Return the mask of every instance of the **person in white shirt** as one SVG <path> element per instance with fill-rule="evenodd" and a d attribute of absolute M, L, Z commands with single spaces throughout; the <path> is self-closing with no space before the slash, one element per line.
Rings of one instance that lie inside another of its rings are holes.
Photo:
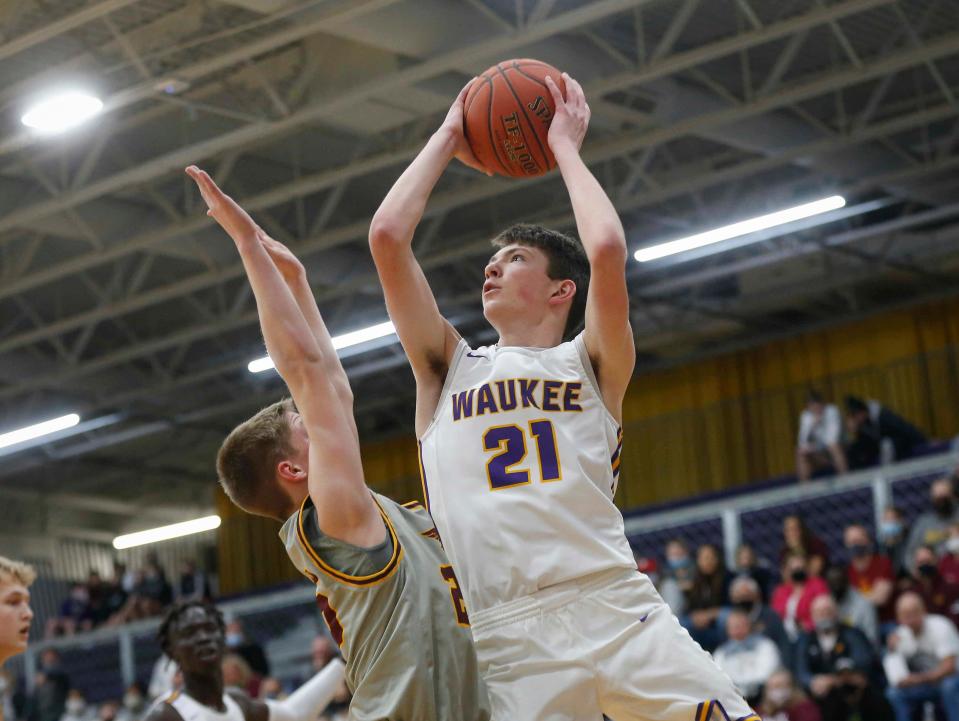
<path fill-rule="evenodd" d="M 810 389 L 807 394 L 807 404 L 800 416 L 797 450 L 797 474 L 801 482 L 808 481 L 816 470 L 831 468 L 838 474 L 847 473 L 848 466 L 842 443 L 842 418 L 838 407 L 834 404 L 827 404 L 817 391 Z"/>
<path fill-rule="evenodd" d="M 727 617 L 726 628 L 728 640 L 719 646 L 714 653 L 714 660 L 740 690 L 749 703 L 754 703 L 759 698 L 766 680 L 781 666 L 782 662 L 778 648 L 774 642 L 760 634 L 753 632 L 749 616 L 742 611 L 734 610 Z"/>
<path fill-rule="evenodd" d="M 889 650 L 883 663 L 890 686 L 887 690 L 887 696 L 895 710 L 897 721 L 910 721 L 915 711 L 929 701 L 940 701 L 948 721 L 959 721 L 959 676 L 956 672 L 956 660 L 959 655 L 959 633 L 951 620 L 943 616 L 927 613 L 923 599 L 916 593 L 906 592 L 898 600 L 896 606 L 898 627 L 889 637 L 887 643 Z"/>

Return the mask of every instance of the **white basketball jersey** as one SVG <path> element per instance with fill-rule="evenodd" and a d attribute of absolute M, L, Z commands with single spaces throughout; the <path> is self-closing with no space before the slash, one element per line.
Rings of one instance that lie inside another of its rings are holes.
<path fill-rule="evenodd" d="M 163 701 L 173 707 L 185 721 L 245 721 L 245 718 L 239 706 L 228 693 L 223 693 L 223 701 L 226 709 L 223 713 L 200 703 L 185 693 L 176 691 Z"/>
<path fill-rule="evenodd" d="M 571 579 L 615 567 L 635 568 L 635 561 L 625 536 L 622 515 L 613 502 L 617 482 L 622 433 L 603 403 L 581 334 L 575 340 L 547 349 L 490 346 L 471 350 L 463 340 L 456 349 L 433 421 L 420 440 L 421 467 L 427 504 L 472 613 Z"/>

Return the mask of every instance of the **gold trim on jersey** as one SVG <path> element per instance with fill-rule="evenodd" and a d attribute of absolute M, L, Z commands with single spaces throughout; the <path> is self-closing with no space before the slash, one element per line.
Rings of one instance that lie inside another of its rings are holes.
<path fill-rule="evenodd" d="M 167 704 L 171 704 L 178 699 L 181 694 L 181 689 L 175 689 L 162 701 Z"/>
<path fill-rule="evenodd" d="M 423 507 L 421 502 L 417 500 L 412 500 L 402 504 L 403 507 L 409 510 L 415 510 Z"/>
<path fill-rule="evenodd" d="M 403 550 L 391 520 L 377 500 L 373 499 L 384 521 L 392 542 L 392 556 L 385 566 L 380 571 L 364 576 L 356 576 L 339 571 L 326 563 L 309 543 L 304 526 L 304 511 L 307 503 L 311 500 L 308 496 L 303 502 L 297 517 L 296 526 L 296 536 L 302 548 L 316 565 L 326 574 L 335 580 L 348 585 L 362 587 L 376 584 L 385 580 L 392 575 L 398 566 L 403 554 Z"/>

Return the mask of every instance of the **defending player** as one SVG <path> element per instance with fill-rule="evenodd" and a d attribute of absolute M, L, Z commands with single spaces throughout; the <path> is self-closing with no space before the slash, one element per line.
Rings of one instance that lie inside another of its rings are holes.
<path fill-rule="evenodd" d="M 336 658 L 283 701 L 262 701 L 253 699 L 239 689 L 224 689 L 222 665 L 225 643 L 225 626 L 222 614 L 212 605 L 197 600 L 173 606 L 166 615 L 157 634 L 164 653 L 176 663 L 183 675 L 183 690 L 174 692 L 154 705 L 144 721 L 314 721 L 328 705 L 336 693 L 344 675 L 344 663 Z"/>
<path fill-rule="evenodd" d="M 358 721 L 484 721 L 490 717 L 488 697 L 478 669 L 463 600 L 430 518 L 422 506 L 407 508 L 370 491 L 365 484 L 349 383 L 312 296 L 304 268 L 286 247 L 269 237 L 203 172 L 193 167 L 187 170 L 196 181 L 212 215 L 235 241 L 254 291 L 267 350 L 291 392 L 295 406 L 288 401 L 271 405 L 235 429 L 222 445 L 216 462 L 221 482 L 233 501 L 249 512 L 285 521 L 281 534 L 293 564 L 315 583 L 322 613 L 347 662 L 346 681 L 353 694 L 350 716 Z"/>
<path fill-rule="evenodd" d="M 390 312 L 417 382 L 416 428 L 420 441 L 426 501 L 467 598 L 479 658 L 497 720 L 592 719 L 686 721 L 758 719 L 729 680 L 680 626 L 648 579 L 637 572 L 620 513 L 613 503 L 619 468 L 622 403 L 635 361 L 625 271 L 627 251 L 621 223 L 608 197 L 578 155 L 590 114 L 580 85 L 564 74 L 568 99 L 548 80 L 557 108 L 547 136 L 570 197 L 582 243 L 537 226 L 513 226 L 494 239 L 495 252 L 486 267 L 482 298 L 485 316 L 500 334 L 497 345 L 472 349 L 442 316 L 410 245 L 433 187 L 453 156 L 474 167 L 478 165 L 463 136 L 464 87 L 440 128 L 386 196 L 372 223 L 369 241 Z M 585 330 L 564 343 L 580 324 L 585 314 Z"/>
<path fill-rule="evenodd" d="M 0 556 L 0 668 L 6 660 L 25 651 L 28 643 L 30 626 L 34 615 L 30 605 L 30 595 L 29 588 L 37 576 L 31 566 Z M 0 721 L 2 721 L 2 706 L 0 706 Z"/>

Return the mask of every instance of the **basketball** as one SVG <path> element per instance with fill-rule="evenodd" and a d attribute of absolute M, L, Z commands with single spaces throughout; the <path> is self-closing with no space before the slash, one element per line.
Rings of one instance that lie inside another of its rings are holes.
<path fill-rule="evenodd" d="M 467 95 L 464 106 L 465 136 L 476 158 L 488 171 L 510 177 L 534 177 L 548 172 L 555 167 L 555 160 L 547 142 L 547 134 L 556 106 L 544 79 L 551 76 L 565 97 L 565 84 L 561 72 L 551 65 L 533 59 L 515 59 L 496 64 L 477 77 Z"/>

